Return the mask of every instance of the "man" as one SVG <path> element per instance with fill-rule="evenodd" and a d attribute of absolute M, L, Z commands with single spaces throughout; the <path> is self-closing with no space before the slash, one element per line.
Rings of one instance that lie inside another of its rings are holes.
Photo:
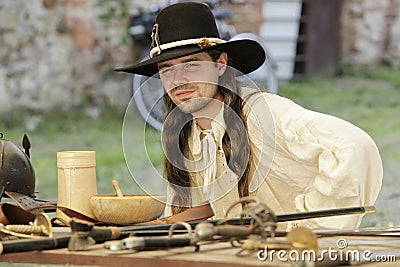
<path fill-rule="evenodd" d="M 152 47 L 149 60 L 117 70 L 150 76 L 158 73 L 166 92 L 164 99 L 168 112 L 163 125 L 164 172 L 170 188 L 169 203 L 173 214 L 179 213 L 191 207 L 210 202 L 217 218 L 222 218 L 229 209 L 229 216 L 240 216 L 241 206 L 229 207 L 243 197 L 254 195 L 278 214 L 355 206 L 373 205 L 379 193 L 382 181 L 382 164 L 377 147 L 367 134 L 352 124 L 335 117 L 307 110 L 285 98 L 264 92 L 260 92 L 239 84 L 238 77 L 256 70 L 265 60 L 264 50 L 257 42 L 246 40 L 226 42 L 220 39 L 213 15 L 205 4 L 187 2 L 168 6 L 159 13 L 152 34 Z M 293 222 L 289 226 L 302 225 L 314 228 L 341 228 L 356 227 L 360 224 L 362 216 L 356 215 Z"/>

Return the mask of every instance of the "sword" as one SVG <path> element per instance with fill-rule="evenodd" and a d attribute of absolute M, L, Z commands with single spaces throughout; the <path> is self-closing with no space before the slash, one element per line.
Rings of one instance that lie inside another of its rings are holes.
<path fill-rule="evenodd" d="M 334 209 L 321 210 L 306 212 L 302 212 L 286 214 L 280 214 L 276 215 L 276 222 L 285 222 L 297 220 L 311 219 L 316 218 L 336 216 L 356 214 L 361 214 L 375 212 L 375 206 L 367 206 L 365 207 L 354 207 Z M 130 226 L 118 227 L 122 232 L 137 231 L 148 231 L 146 230 L 164 231 L 169 230 L 172 224 L 161 224 L 157 225 Z M 252 222 L 252 218 L 230 218 L 225 221 L 226 224 L 235 225 L 247 225 Z M 207 220 L 207 222 L 214 225 L 219 224 L 222 220 Z M 193 229 L 199 222 L 189 222 L 189 223 Z M 177 228 L 178 230 L 183 229 L 183 227 L 181 226 Z"/>
<path fill-rule="evenodd" d="M 93 240 L 97 242 L 102 242 L 140 233 L 145 236 L 147 233 L 151 235 L 158 231 L 158 232 L 163 233 L 171 228 L 172 224 L 147 225 L 118 227 L 114 226 L 95 226 L 92 223 L 91 227 L 86 228 L 86 237 L 94 239 L 86 243 L 86 245 L 93 244 Z M 16 240 L 0 242 L 0 254 L 4 253 L 34 250 L 39 250 L 52 249 L 66 247 L 74 233 L 72 231 L 70 235 L 60 237 L 44 238 L 33 240 Z M 354 207 L 338 209 L 332 209 L 315 211 L 276 215 L 276 222 L 283 222 L 297 220 L 336 216 L 354 214 L 360 214 L 373 211 L 376 209 L 372 206 L 368 206 L 366 207 Z M 232 218 L 225 221 L 226 224 L 237 225 L 244 225 L 252 223 L 252 218 Z M 222 222 L 220 220 L 207 220 L 206 222 L 216 225 Z M 201 222 L 190 222 L 188 223 L 194 230 L 194 227 Z M 178 225 L 175 230 L 181 230 L 185 228 L 182 226 Z M 79 232 L 85 231 L 80 228 Z M 79 247 L 74 249 L 79 250 Z"/>
<path fill-rule="evenodd" d="M 248 225 L 252 223 L 253 218 L 236 218 L 225 220 L 223 225 L 220 220 L 209 220 L 202 222 L 191 222 L 179 225 L 171 225 L 176 229 L 186 228 L 190 235 L 194 226 L 196 233 L 196 238 L 190 237 L 145 237 L 131 236 L 121 241 L 109 241 L 105 243 L 105 247 L 114 250 L 120 250 L 124 249 L 139 250 L 176 247 L 195 245 L 200 241 L 206 240 L 210 241 L 214 240 L 212 236 L 220 236 L 218 240 L 228 240 L 231 238 L 243 238 L 253 234 L 257 234 L 261 235 L 264 231 L 263 227 L 250 228 L 237 226 L 240 225 Z M 353 207 L 342 209 L 334 209 L 318 211 L 276 215 L 276 222 L 284 222 L 294 220 L 332 216 L 345 215 L 369 212 L 375 211 L 374 207 Z M 151 231 L 163 231 L 170 228 L 170 224 L 164 225 L 150 225 Z M 120 227 L 125 229 L 124 231 L 130 232 L 130 227 Z M 144 233 L 147 226 L 142 226 L 141 231 Z"/>

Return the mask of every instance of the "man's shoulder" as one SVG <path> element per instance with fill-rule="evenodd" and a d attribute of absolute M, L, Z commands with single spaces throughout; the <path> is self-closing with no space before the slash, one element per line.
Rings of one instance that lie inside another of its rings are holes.
<path fill-rule="evenodd" d="M 288 98 L 264 91 L 249 90 L 244 89 L 242 96 L 246 106 L 250 107 L 259 106 L 269 107 L 269 108 L 277 111 L 283 109 L 287 110 L 289 108 L 303 108 Z"/>

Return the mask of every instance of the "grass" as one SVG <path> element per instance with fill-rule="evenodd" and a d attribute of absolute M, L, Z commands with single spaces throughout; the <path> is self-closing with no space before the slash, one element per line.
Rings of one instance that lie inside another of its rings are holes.
<path fill-rule="evenodd" d="M 41 199 L 57 199 L 57 151 L 82 150 L 92 150 L 96 151 L 97 172 L 97 184 L 99 193 L 115 193 L 110 180 L 117 179 L 124 193 L 139 193 L 141 191 L 133 181 L 125 163 L 122 147 L 122 125 L 125 111 L 108 108 L 103 110 L 99 116 L 94 118 L 85 114 L 85 109 L 76 109 L 72 111 L 55 111 L 49 114 L 35 115 L 40 117 L 35 130 L 27 131 L 26 126 L 33 118 L 13 115 L 14 121 L 12 124 L 9 120 L 1 120 L 0 125 L 0 132 L 4 132 L 4 138 L 10 140 L 19 145 L 21 144 L 22 137 L 23 133 L 28 133 L 32 145 L 31 152 L 31 158 L 36 174 L 36 185 L 37 197 Z M 135 118 L 138 128 L 132 133 L 139 133 L 139 129 L 143 130 L 143 125 L 141 118 Z M 134 154 L 138 161 L 134 163 L 134 167 L 142 165 L 142 161 L 143 155 L 139 155 Z M 134 147 L 131 151 L 139 153 Z M 153 141 L 152 146 L 154 147 L 157 143 Z M 149 128 L 148 131 L 156 132 Z"/>
<path fill-rule="evenodd" d="M 97 184 L 99 193 L 114 193 L 111 182 L 112 178 L 118 180 L 124 193 L 137 193 L 142 191 L 133 180 L 125 162 L 123 146 L 127 155 L 129 168 L 135 177 L 142 181 L 152 181 L 157 174 L 161 169 L 161 146 L 159 140 L 159 133 L 150 128 L 145 127 L 137 112 L 132 111 L 130 116 L 123 125 L 124 111 L 105 107 L 98 116 L 89 116 L 86 108 L 78 108 L 72 111 L 56 111 L 46 114 L 16 112 L 0 115 L 0 132 L 4 133 L 4 137 L 20 145 L 23 133 L 28 133 L 32 144 L 31 154 L 36 173 L 38 198 L 43 199 L 57 199 L 57 152 L 68 150 L 95 150 L 97 155 Z M 296 80 L 279 86 L 279 94 L 287 97 L 307 108 L 340 117 L 353 123 L 368 132 L 378 145 L 384 165 L 384 182 L 381 193 L 376 204 L 377 212 L 365 216 L 362 226 L 384 226 L 400 224 L 400 217 L 396 211 L 400 209 L 398 188 L 400 188 L 400 78 L 399 72 L 385 67 L 366 67 L 362 68 L 345 68 L 341 76 L 329 79 Z M 122 127 L 126 130 L 124 146 L 122 144 Z M 32 127 L 33 122 L 37 127 Z"/>

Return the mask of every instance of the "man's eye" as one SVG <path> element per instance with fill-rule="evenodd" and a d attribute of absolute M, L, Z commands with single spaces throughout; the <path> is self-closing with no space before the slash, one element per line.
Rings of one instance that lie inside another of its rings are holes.
<path fill-rule="evenodd" d="M 200 65 L 199 63 L 189 62 L 191 63 L 187 63 L 185 66 L 185 69 L 188 71 L 192 71 L 197 70 Z"/>
<path fill-rule="evenodd" d="M 174 72 L 173 71 L 173 68 L 169 68 L 171 67 L 167 68 L 164 68 L 160 70 L 160 73 L 164 75 L 170 73 Z"/>

